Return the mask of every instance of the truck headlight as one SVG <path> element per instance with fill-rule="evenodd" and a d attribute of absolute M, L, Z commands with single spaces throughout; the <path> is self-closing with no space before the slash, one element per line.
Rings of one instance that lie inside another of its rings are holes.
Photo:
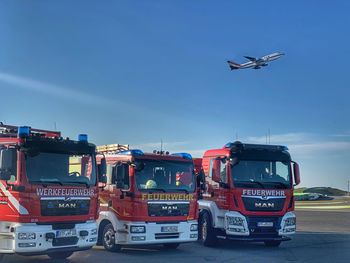
<path fill-rule="evenodd" d="M 36 234 L 34 233 L 29 232 L 31 233 L 18 233 L 18 239 L 21 240 L 32 240 L 36 239 Z"/>
<path fill-rule="evenodd" d="M 92 229 L 90 233 L 92 235 L 97 235 L 97 229 Z"/>
<path fill-rule="evenodd" d="M 226 217 L 227 223 L 229 225 L 244 226 L 244 223 L 242 218 L 240 217 Z"/>
<path fill-rule="evenodd" d="M 145 233 L 146 231 L 145 226 L 131 226 L 130 228 L 130 232 L 133 233 Z"/>
<path fill-rule="evenodd" d="M 286 219 L 285 220 L 285 227 L 292 226 L 296 225 L 296 218 L 294 217 L 290 217 Z"/>
<path fill-rule="evenodd" d="M 190 231 L 198 231 L 198 224 L 191 224 L 190 229 Z"/>

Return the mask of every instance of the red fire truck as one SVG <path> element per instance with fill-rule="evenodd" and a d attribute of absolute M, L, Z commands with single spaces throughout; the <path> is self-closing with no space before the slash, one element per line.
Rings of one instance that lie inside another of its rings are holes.
<path fill-rule="evenodd" d="M 97 147 L 98 152 L 105 156 L 107 164 L 107 184 L 104 190 L 100 191 L 100 213 L 98 221 L 99 243 L 110 251 L 118 251 L 124 246 L 155 244 L 161 244 L 168 248 L 177 248 L 180 243 L 194 241 L 198 239 L 198 223 L 197 184 L 191 155 L 184 153 L 171 154 L 164 152 L 145 153 L 140 150 L 130 150 L 128 146 L 115 144 Z"/>
<path fill-rule="evenodd" d="M 87 135 L 79 135 L 79 141 L 62 138 L 60 132 L 35 129 L 28 127 L 20 127 L 0 124 L 0 258 L 6 254 L 35 255 L 46 254 L 52 258 L 67 258 L 75 251 L 90 249 L 97 241 L 97 226 L 96 221 L 98 213 L 98 196 L 96 162 L 95 155 L 95 146 L 87 142 Z"/>
<path fill-rule="evenodd" d="M 286 146 L 247 144 L 239 142 L 227 143 L 222 149 L 207 150 L 204 154 L 201 165 L 203 170 L 199 175 L 205 176 L 205 182 L 202 200 L 199 200 L 199 240 L 206 246 L 215 245 L 217 238 L 241 240 L 248 241 L 263 242 L 268 246 L 279 246 L 282 241 L 289 240 L 291 235 L 296 232 L 296 218 L 294 212 L 293 186 L 300 184 L 299 168 L 298 164 L 292 161 Z M 197 165 L 201 163 L 196 159 Z"/>

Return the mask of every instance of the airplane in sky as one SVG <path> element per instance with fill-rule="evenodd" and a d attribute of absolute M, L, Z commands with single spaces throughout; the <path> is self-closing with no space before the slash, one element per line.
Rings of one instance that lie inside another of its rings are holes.
<path fill-rule="evenodd" d="M 267 63 L 280 58 L 280 57 L 284 55 L 285 54 L 280 52 L 276 52 L 268 55 L 266 55 L 260 58 L 256 58 L 248 56 L 243 56 L 249 60 L 248 62 L 241 64 L 237 63 L 233 61 L 227 61 L 227 62 L 229 65 L 231 70 L 242 69 L 248 68 L 259 69 L 268 65 Z"/>

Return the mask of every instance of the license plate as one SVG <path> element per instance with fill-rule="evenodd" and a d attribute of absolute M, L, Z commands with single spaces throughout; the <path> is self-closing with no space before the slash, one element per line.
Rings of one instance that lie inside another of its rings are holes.
<path fill-rule="evenodd" d="M 165 226 L 161 227 L 161 232 L 178 232 L 178 227 L 176 226 Z"/>
<path fill-rule="evenodd" d="M 67 229 L 65 230 L 57 230 L 56 233 L 56 238 L 70 237 L 75 236 L 76 236 L 76 230 L 74 229 Z"/>
<path fill-rule="evenodd" d="M 274 223 L 273 225 L 273 222 L 258 222 L 257 225 L 259 227 L 273 227 Z"/>

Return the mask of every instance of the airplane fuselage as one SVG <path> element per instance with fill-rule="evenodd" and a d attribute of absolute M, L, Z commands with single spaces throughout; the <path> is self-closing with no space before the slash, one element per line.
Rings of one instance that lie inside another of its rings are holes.
<path fill-rule="evenodd" d="M 280 58 L 280 57 L 284 55 L 285 54 L 281 53 L 275 52 L 277 53 L 273 53 L 269 55 L 264 56 L 260 59 L 263 60 L 265 62 L 269 62 Z"/>

